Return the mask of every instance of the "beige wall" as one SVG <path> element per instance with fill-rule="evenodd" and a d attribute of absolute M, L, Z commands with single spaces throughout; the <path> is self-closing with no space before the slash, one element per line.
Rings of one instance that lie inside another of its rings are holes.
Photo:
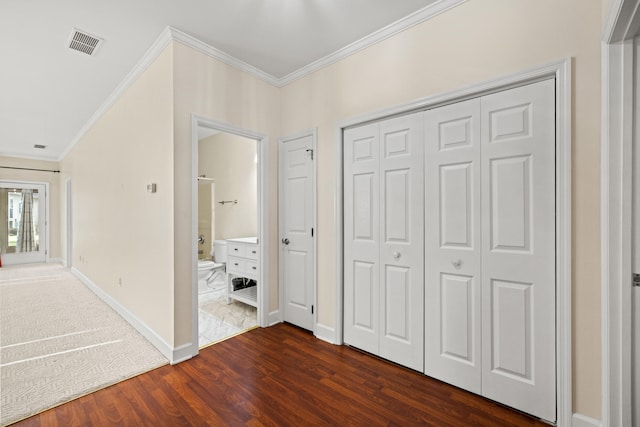
<path fill-rule="evenodd" d="M 199 163 L 198 176 L 203 174 L 215 180 L 215 198 L 213 206 L 215 213 L 215 239 L 224 239 L 242 237 L 257 236 L 257 186 L 256 141 L 232 134 L 222 132 L 199 141 Z M 238 204 L 219 204 L 218 201 L 238 200 Z M 210 251 L 211 239 L 205 241 L 205 254 Z M 204 209 L 199 211 L 204 214 Z"/>
<path fill-rule="evenodd" d="M 60 220 L 61 212 L 61 194 L 60 190 L 62 181 L 59 173 L 6 169 L 0 169 L 0 180 L 21 181 L 37 182 L 49 184 L 49 243 L 49 258 L 61 261 L 64 256 L 62 250 L 62 242 L 63 238 L 61 234 Z M 39 160 L 34 160 L 0 156 L 0 166 L 4 166 L 37 169 L 52 170 L 59 170 L 60 166 L 58 162 Z"/>
<path fill-rule="evenodd" d="M 277 142 L 279 137 L 318 127 L 318 306 L 320 323 L 335 327 L 334 282 L 335 124 L 360 115 L 568 57 L 573 57 L 573 206 L 573 297 L 574 411 L 600 419 L 601 376 L 599 219 L 600 43 L 603 3 L 596 0 L 488 0 L 471 1 L 280 89 L 274 87 L 175 41 L 94 127 L 62 162 L 63 177 L 72 176 L 74 189 L 74 265 L 175 347 L 192 341 L 191 273 L 191 182 L 197 171 L 191 171 L 191 113 L 268 136 L 268 207 L 270 246 L 265 252 L 271 254 L 269 282 L 270 310 L 277 309 Z M 158 194 L 148 194 L 144 186 L 152 181 L 158 183 Z"/>
<path fill-rule="evenodd" d="M 601 382 L 599 217 L 600 125 L 600 57 L 601 5 L 600 1 L 568 0 L 486 0 L 466 2 L 452 10 L 287 86 L 282 89 L 282 134 L 289 134 L 318 126 L 318 256 L 318 313 L 320 323 L 334 326 L 335 226 L 333 210 L 335 167 L 335 124 L 350 118 L 420 98 L 453 90 L 472 84 L 568 57 L 573 57 L 573 195 L 573 291 L 574 411 L 596 418 L 600 417 Z"/>
<path fill-rule="evenodd" d="M 191 184 L 198 171 L 191 171 L 191 113 L 196 115 L 268 136 L 268 158 L 261 164 L 268 168 L 268 190 L 266 196 L 270 202 L 266 212 L 262 212 L 269 217 L 268 232 L 271 244 L 262 256 L 269 256 L 269 311 L 276 309 L 278 301 L 277 262 L 277 142 L 280 135 L 280 90 L 260 80 L 174 41 L 174 88 L 175 92 L 174 115 L 174 227 L 175 278 L 174 301 L 176 313 L 176 345 L 191 342 L 192 305 L 191 300 L 191 247 L 192 243 L 191 222 L 181 220 L 192 216 Z"/>
<path fill-rule="evenodd" d="M 170 346 L 174 345 L 173 246 L 174 213 L 173 208 L 173 49 L 170 45 L 146 71 L 82 138 L 61 163 L 63 178 L 72 177 L 73 221 L 73 264 L 76 268 L 153 330 Z M 151 183 L 157 183 L 157 194 L 147 193 L 146 186 Z"/>

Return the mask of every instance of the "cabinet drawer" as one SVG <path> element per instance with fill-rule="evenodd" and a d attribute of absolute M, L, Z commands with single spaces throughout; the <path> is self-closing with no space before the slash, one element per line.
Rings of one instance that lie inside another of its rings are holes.
<path fill-rule="evenodd" d="M 233 243 L 229 243 L 227 244 L 228 252 L 228 256 L 232 256 L 245 257 L 246 255 L 246 245 Z"/>
<path fill-rule="evenodd" d="M 246 261 L 245 259 L 229 256 L 228 257 L 227 268 L 227 272 L 235 274 L 241 274 L 239 275 L 245 274 L 246 266 Z"/>
<path fill-rule="evenodd" d="M 247 277 L 254 278 L 252 279 L 257 279 L 258 271 L 258 262 L 256 261 L 250 260 L 246 260 L 245 269 Z"/>
<path fill-rule="evenodd" d="M 245 253 L 246 258 L 255 260 L 259 259 L 259 247 L 256 245 L 250 245 L 246 247 L 246 255 Z"/>

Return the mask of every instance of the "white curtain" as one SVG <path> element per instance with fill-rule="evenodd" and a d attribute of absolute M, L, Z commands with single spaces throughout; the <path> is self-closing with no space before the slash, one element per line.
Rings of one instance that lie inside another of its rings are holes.
<path fill-rule="evenodd" d="M 16 252 L 28 252 L 37 251 L 35 233 L 35 228 L 33 218 L 33 190 L 23 190 L 22 193 L 21 216 L 18 231 Z"/>

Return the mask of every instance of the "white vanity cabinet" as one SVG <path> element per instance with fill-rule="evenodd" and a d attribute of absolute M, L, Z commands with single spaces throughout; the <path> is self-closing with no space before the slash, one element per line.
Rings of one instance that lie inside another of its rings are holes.
<path fill-rule="evenodd" d="M 227 299 L 228 304 L 234 299 L 255 307 L 257 307 L 257 295 L 259 264 L 259 247 L 257 242 L 257 238 L 238 238 L 234 239 L 227 239 Z M 250 287 L 234 291 L 233 286 L 233 279 L 241 277 L 255 280 L 257 285 Z"/>

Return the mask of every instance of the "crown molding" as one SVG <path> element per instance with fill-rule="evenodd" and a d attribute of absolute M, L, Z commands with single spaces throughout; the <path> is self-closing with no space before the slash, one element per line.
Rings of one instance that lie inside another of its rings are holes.
<path fill-rule="evenodd" d="M 170 33 L 173 40 L 181 43 L 199 52 L 216 59 L 241 71 L 245 72 L 274 86 L 279 86 L 279 79 L 226 53 L 204 42 L 173 27 L 166 28 Z"/>
<path fill-rule="evenodd" d="M 82 138 L 96 123 L 106 112 L 133 84 L 148 68 L 153 62 L 173 40 L 171 28 L 167 27 L 160 35 L 139 61 L 90 118 L 80 130 L 72 142 L 62 153 L 57 160 L 62 161 Z"/>
<path fill-rule="evenodd" d="M 283 87 L 310 74 L 350 56 L 392 36 L 449 10 L 468 0 L 439 0 L 431 4 L 337 51 L 307 65 L 281 78 L 276 77 L 244 62 L 173 27 L 167 27 L 135 66 L 79 131 L 72 141 L 57 159 L 50 159 L 60 161 L 66 157 L 74 147 L 102 116 L 148 68 L 153 62 L 172 41 L 176 41 L 248 74 L 276 87 Z"/>
<path fill-rule="evenodd" d="M 15 158 L 27 160 L 38 161 L 45 161 L 53 163 L 58 163 L 59 161 L 58 157 L 54 155 L 48 156 L 46 155 L 28 154 L 16 152 L 0 152 L 0 157 Z"/>
<path fill-rule="evenodd" d="M 467 1 L 468 0 L 439 0 L 371 34 L 301 68 L 281 78 L 276 77 L 244 62 L 189 35 L 172 27 L 168 28 L 174 40 L 178 41 L 185 45 L 235 68 L 245 72 L 276 87 L 283 87 L 314 72 L 326 67 L 390 37 L 447 11 Z"/>
<path fill-rule="evenodd" d="M 414 26 L 430 19 L 455 7 L 467 1 L 468 0 L 439 0 L 413 13 L 338 50 L 299 69 L 277 80 L 277 86 L 281 87 L 285 86 L 310 74 L 337 62 Z"/>
<path fill-rule="evenodd" d="M 602 37 L 603 42 L 609 44 L 619 42 L 632 37 L 640 31 L 640 20 L 636 18 L 640 12 L 640 0 L 612 0 L 608 12 L 604 26 Z"/>

